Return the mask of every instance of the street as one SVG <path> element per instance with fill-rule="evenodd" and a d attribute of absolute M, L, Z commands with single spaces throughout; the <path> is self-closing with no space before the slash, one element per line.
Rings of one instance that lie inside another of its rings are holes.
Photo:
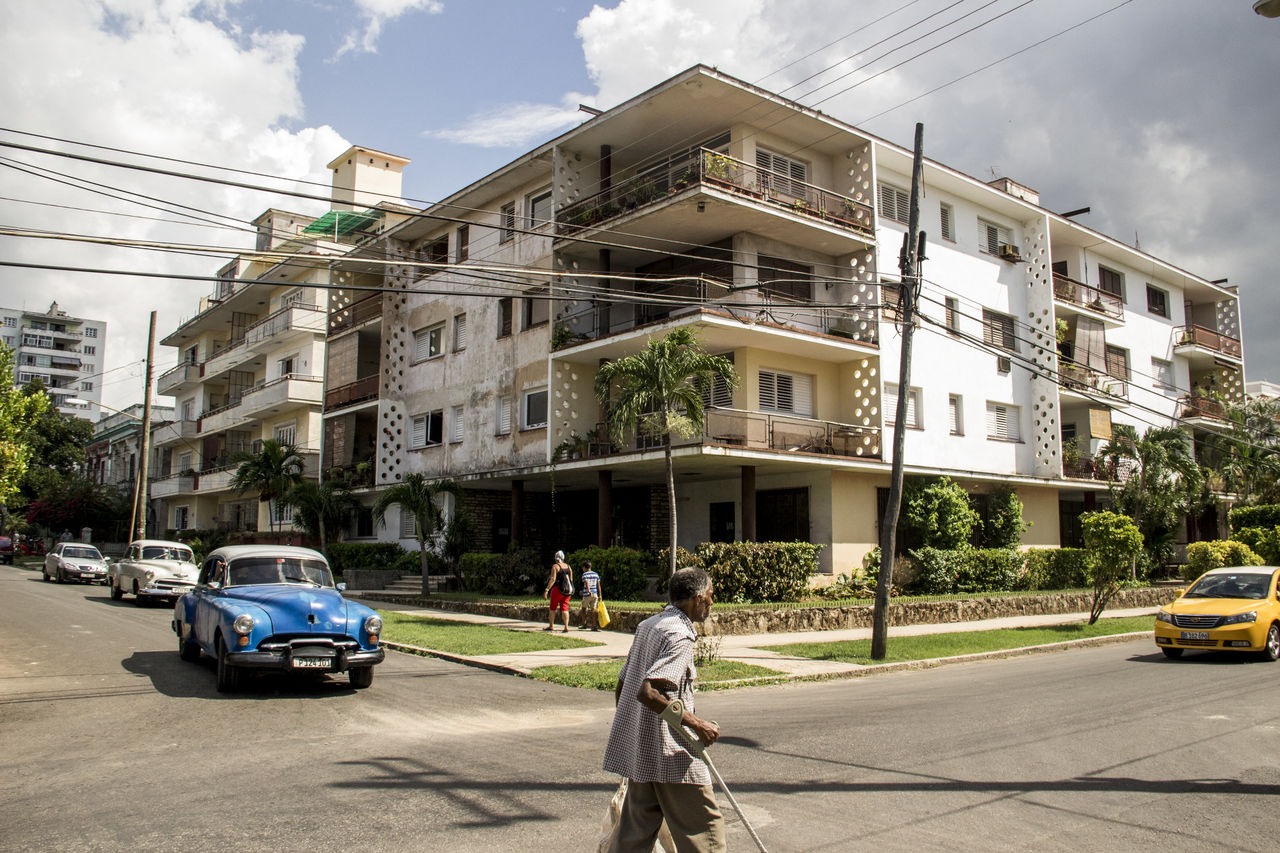
<path fill-rule="evenodd" d="M 430 659 L 390 653 L 367 691 L 349 690 L 344 677 L 255 681 L 243 695 L 218 695 L 211 662 L 182 663 L 169 625 L 171 609 L 110 601 L 104 587 L 44 584 L 36 571 L 4 566 L 0 568 L 0 846 L 10 850 L 206 850 L 233 845 L 280 850 L 472 851 L 591 850 L 616 779 L 598 769 L 612 710 L 612 695 L 554 686 Z M 720 723 L 725 738 L 713 751 L 717 766 L 771 851 L 918 850 L 1272 850 L 1280 798 L 1280 664 L 1195 655 L 1168 663 L 1147 640 L 1110 646 L 839 681 L 701 694 L 697 710 Z M 731 851 L 751 850 L 752 844 L 723 798 Z"/>

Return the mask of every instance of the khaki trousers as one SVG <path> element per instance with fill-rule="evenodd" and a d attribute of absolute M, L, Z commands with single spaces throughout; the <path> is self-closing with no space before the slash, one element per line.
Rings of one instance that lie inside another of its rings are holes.
<path fill-rule="evenodd" d="M 723 819 L 710 786 L 675 783 L 639 782 L 629 779 L 627 794 L 622 806 L 617 831 L 609 849 L 610 853 L 651 852 L 664 818 L 676 846 L 674 853 L 722 853 L 726 850 Z"/>

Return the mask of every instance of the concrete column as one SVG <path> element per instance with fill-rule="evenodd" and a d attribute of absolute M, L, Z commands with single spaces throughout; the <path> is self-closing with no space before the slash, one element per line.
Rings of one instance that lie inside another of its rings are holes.
<path fill-rule="evenodd" d="M 511 542 L 516 543 L 522 542 L 524 485 L 522 480 L 513 480 L 511 486 Z"/>
<path fill-rule="evenodd" d="M 598 532 L 597 543 L 600 548 L 608 548 L 612 543 L 613 536 L 612 515 L 612 472 L 608 470 L 598 471 Z"/>
<path fill-rule="evenodd" d="M 756 541 L 756 470 L 754 466 L 743 465 L 741 469 L 741 541 Z"/>

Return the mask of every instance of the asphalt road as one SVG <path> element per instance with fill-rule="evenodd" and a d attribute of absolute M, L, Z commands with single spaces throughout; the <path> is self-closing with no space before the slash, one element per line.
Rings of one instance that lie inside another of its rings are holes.
<path fill-rule="evenodd" d="M 6 850 L 206 850 L 248 847 L 286 851 L 563 851 L 591 850 L 615 780 L 598 769 L 613 698 L 416 657 L 391 653 L 368 691 L 351 691 L 342 677 L 260 681 L 240 697 L 217 694 L 211 665 L 180 662 L 167 608 L 110 602 L 103 587 L 44 585 L 38 573 L 3 566 L 0 577 L 0 847 Z M 716 763 L 771 851 L 908 850 L 1273 850 L 1280 819 L 1280 665 L 1204 656 L 1169 663 L 1144 642 L 841 681 L 703 694 L 698 711 L 719 721 L 726 737 L 715 749 Z M 725 802 L 731 851 L 754 849 Z"/>

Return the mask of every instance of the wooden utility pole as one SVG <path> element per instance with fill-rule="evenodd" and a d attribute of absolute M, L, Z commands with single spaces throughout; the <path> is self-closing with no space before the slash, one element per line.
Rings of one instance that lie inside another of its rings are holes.
<path fill-rule="evenodd" d="M 923 123 L 916 123 L 908 229 L 900 255 L 900 316 L 902 327 L 902 337 L 890 487 L 887 505 L 881 522 L 880 547 L 881 558 L 873 610 L 872 659 L 881 660 L 886 656 L 889 602 L 896 543 L 896 530 L 902 497 L 903 465 L 908 402 L 910 396 L 911 350 L 920 285 L 920 263 L 924 256 L 925 234 L 919 231 L 919 201 L 923 171 Z"/>
<path fill-rule="evenodd" d="M 149 486 L 148 482 L 151 422 L 151 396 L 153 372 L 153 362 L 157 315 L 157 311 L 151 311 L 145 375 L 144 401 L 140 450 L 140 462 L 137 495 L 137 504 L 135 508 L 135 525 L 130 532 L 134 539 L 145 538 Z"/>

